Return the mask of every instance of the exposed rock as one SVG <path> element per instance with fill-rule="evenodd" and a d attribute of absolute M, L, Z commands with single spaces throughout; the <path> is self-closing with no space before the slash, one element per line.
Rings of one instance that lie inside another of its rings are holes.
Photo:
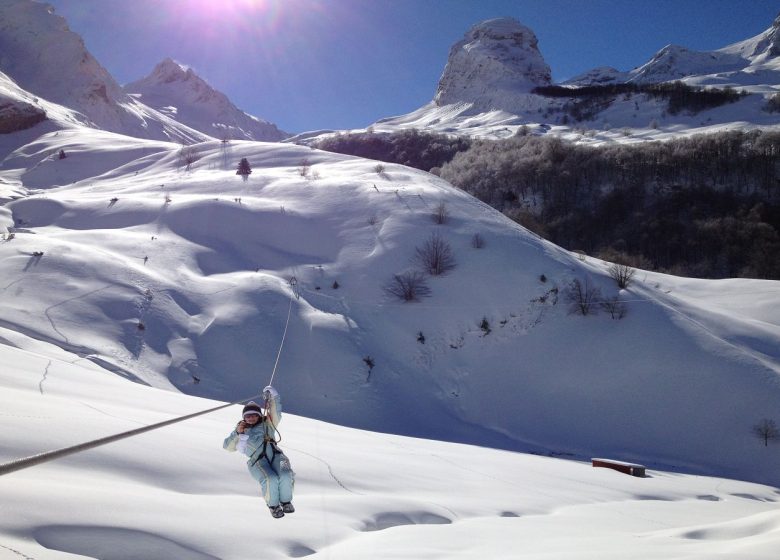
<path fill-rule="evenodd" d="M 27 103 L 19 101 L 10 101 L 0 96 L 0 135 L 27 129 L 47 119 L 46 112 L 39 108 Z"/>
<path fill-rule="evenodd" d="M 551 84 L 551 73 L 538 48 L 538 41 L 533 31 L 511 18 L 500 18 L 485 21 L 472 27 L 462 40 L 458 42 L 451 48 L 446 66 L 439 82 L 434 102 L 439 106 L 462 102 L 473 103 L 475 108 L 481 110 L 500 109 L 511 111 L 517 108 L 519 96 L 530 93 L 533 88 Z"/>

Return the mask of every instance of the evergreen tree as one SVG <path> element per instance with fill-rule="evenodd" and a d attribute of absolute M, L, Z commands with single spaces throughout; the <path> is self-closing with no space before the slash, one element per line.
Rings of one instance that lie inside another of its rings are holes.
<path fill-rule="evenodd" d="M 250 164 L 246 158 L 242 158 L 239 163 L 236 173 L 237 175 L 241 175 L 245 182 L 248 178 L 248 177 L 252 172 Z"/>

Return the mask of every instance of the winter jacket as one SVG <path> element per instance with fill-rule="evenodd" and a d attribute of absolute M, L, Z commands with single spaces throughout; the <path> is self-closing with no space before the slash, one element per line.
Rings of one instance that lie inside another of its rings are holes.
<path fill-rule="evenodd" d="M 270 397 L 267 402 L 266 414 L 258 424 L 245 428 L 244 434 L 240 434 L 234 429 L 223 442 L 223 448 L 230 452 L 238 451 L 248 456 L 248 464 L 253 464 L 263 455 L 263 451 L 270 456 L 272 452 L 279 453 L 274 443 L 277 439 L 277 433 L 275 428 L 281 420 L 282 408 L 279 393 L 272 387 L 268 386 L 264 390 L 264 394 L 268 393 Z"/>

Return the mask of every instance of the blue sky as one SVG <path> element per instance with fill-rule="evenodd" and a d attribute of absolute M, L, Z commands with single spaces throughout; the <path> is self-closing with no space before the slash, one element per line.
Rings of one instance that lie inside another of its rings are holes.
<path fill-rule="evenodd" d="M 450 48 L 474 23 L 494 17 L 513 16 L 536 33 L 541 51 L 557 82 L 598 66 L 611 66 L 625 71 L 642 64 L 663 46 L 673 43 L 697 50 L 713 50 L 755 35 L 770 27 L 780 8 L 776 0 L 272 0 L 47 0 L 84 39 L 88 49 L 122 85 L 147 75 L 166 56 L 186 64 L 245 111 L 268 120 L 290 132 L 327 128 L 341 129 L 363 127 L 379 119 L 409 112 L 432 100 Z"/>

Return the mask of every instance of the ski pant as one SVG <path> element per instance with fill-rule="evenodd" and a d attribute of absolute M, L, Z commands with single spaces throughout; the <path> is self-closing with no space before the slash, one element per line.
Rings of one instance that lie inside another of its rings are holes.
<path fill-rule="evenodd" d="M 251 476 L 260 483 L 262 494 L 268 506 L 275 506 L 283 502 L 291 502 L 293 498 L 294 474 L 289 460 L 282 452 L 274 452 L 270 462 L 268 457 L 263 457 L 253 464 L 248 466 Z"/>

